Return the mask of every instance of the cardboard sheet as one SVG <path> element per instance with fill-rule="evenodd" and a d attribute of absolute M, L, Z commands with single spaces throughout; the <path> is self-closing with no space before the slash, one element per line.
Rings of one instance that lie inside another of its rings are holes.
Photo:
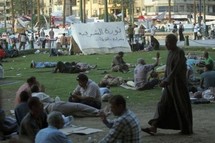
<path fill-rule="evenodd" d="M 75 134 L 81 134 L 86 135 L 94 133 L 104 131 L 100 129 L 99 129 L 84 127 L 80 127 L 73 125 L 72 126 L 61 129 L 59 130 L 62 132 L 66 135 Z"/>

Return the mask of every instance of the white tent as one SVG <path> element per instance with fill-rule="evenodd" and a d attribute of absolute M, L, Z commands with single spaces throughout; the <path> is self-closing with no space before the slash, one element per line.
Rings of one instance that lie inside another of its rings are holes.
<path fill-rule="evenodd" d="M 107 22 L 109 23 L 103 22 L 98 22 L 96 23 L 89 23 L 73 24 L 72 27 L 72 35 L 79 48 L 82 52 L 84 55 L 89 54 L 100 53 L 98 54 L 105 53 L 116 53 L 120 51 L 127 52 L 131 52 L 131 49 L 126 37 L 124 25 L 122 22 Z"/>

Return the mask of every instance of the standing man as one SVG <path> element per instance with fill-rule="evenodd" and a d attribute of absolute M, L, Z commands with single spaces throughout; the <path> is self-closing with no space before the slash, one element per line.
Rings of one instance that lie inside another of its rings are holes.
<path fill-rule="evenodd" d="M 188 91 L 186 75 L 187 68 L 186 64 L 186 60 L 184 52 L 181 48 L 177 47 L 177 38 L 174 34 L 170 34 L 166 36 L 166 46 L 169 52 L 168 55 L 166 65 L 166 70 L 164 80 L 162 81 L 161 82 L 160 86 L 164 88 L 161 98 L 157 106 L 157 109 L 155 113 L 154 118 L 149 121 L 149 124 L 152 126 L 148 128 L 142 128 L 142 132 L 143 131 L 149 134 L 153 135 L 157 132 L 157 128 L 168 129 L 181 130 L 180 134 L 189 135 L 193 133 L 192 114 L 192 112 L 189 94 Z"/>
<path fill-rule="evenodd" d="M 159 81 L 157 80 L 159 79 L 154 79 L 150 81 L 147 80 L 148 74 L 152 69 L 153 71 L 153 68 L 157 66 L 159 61 L 159 57 L 160 55 L 158 51 L 156 60 L 155 64 L 146 64 L 144 60 L 145 59 L 140 58 L 139 60 L 138 58 L 138 63 L 134 70 L 134 79 L 135 87 L 139 90 L 144 90 L 151 89 L 156 85 L 157 85 Z"/>
<path fill-rule="evenodd" d="M 67 138 L 67 136 L 60 131 L 58 130 L 62 128 L 63 128 L 64 124 L 64 120 L 62 116 L 62 113 L 57 111 L 52 111 L 48 116 L 47 121 L 49 125 L 48 127 L 43 129 L 38 132 L 35 139 L 35 143 L 72 143 L 72 141 L 71 140 Z"/>
<path fill-rule="evenodd" d="M 114 95 L 116 96 L 112 96 L 109 101 L 110 105 L 111 111 L 114 115 L 118 117 L 117 119 L 111 121 L 107 119 L 107 114 L 103 112 L 100 113 L 101 121 L 102 119 L 103 123 L 111 130 L 108 133 L 99 143 L 114 143 L 118 142 L 123 143 L 139 143 L 141 142 L 141 138 L 140 134 L 141 130 L 140 123 L 137 117 L 133 112 L 126 108 L 126 101 L 123 96 L 119 95 Z"/>
<path fill-rule="evenodd" d="M 198 32 L 198 28 L 199 28 L 198 24 L 194 23 L 194 28 L 193 26 L 194 30 L 193 28 L 194 32 L 194 40 L 197 40 L 198 36 L 197 34 Z"/>
<path fill-rule="evenodd" d="M 94 107 L 94 108 L 101 109 L 101 97 L 99 87 L 95 82 L 89 79 L 88 78 L 85 74 L 79 74 L 76 79 L 77 80 L 79 85 L 76 88 L 73 92 L 71 96 L 69 97 L 69 101 L 72 102 L 76 102 L 81 103 Z"/>
<path fill-rule="evenodd" d="M 129 39 L 129 44 L 132 45 L 134 40 L 133 37 L 134 39 L 134 29 L 132 25 L 130 23 L 129 26 L 127 30 L 128 35 Z"/>
<path fill-rule="evenodd" d="M 23 50 L 25 50 L 25 45 L 27 41 L 27 36 L 25 32 L 24 32 L 20 34 L 20 40 L 19 38 L 20 42 L 19 49 L 20 51 L 23 46 Z"/>
<path fill-rule="evenodd" d="M 66 49 L 68 44 L 67 40 L 67 36 L 66 38 L 65 34 L 64 32 L 60 39 L 61 47 L 61 49 L 64 45 L 65 47 Z"/>
<path fill-rule="evenodd" d="M 50 45 L 51 48 L 54 48 L 54 36 L 55 34 L 52 27 L 50 31 L 49 31 Z"/>
<path fill-rule="evenodd" d="M 151 26 L 151 30 L 150 28 L 151 32 L 151 36 L 155 36 L 155 35 L 157 28 L 153 23 Z"/>
<path fill-rule="evenodd" d="M 184 41 L 185 40 L 184 37 L 183 33 L 184 31 L 184 27 L 182 23 L 180 21 L 179 28 L 179 39 L 180 41 Z"/>
<path fill-rule="evenodd" d="M 43 49 L 44 47 L 45 49 L 46 40 L 46 36 L 43 28 L 40 33 L 40 41 Z"/>

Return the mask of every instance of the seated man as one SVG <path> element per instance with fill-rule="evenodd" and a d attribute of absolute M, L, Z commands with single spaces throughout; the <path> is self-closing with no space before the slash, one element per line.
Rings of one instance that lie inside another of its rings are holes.
<path fill-rule="evenodd" d="M 31 96 L 31 86 L 35 84 L 39 85 L 39 87 L 40 91 L 44 91 L 45 90 L 43 85 L 42 85 L 37 81 L 36 77 L 32 76 L 31 77 L 27 79 L 26 83 L 24 83 L 24 84 L 20 86 L 16 93 L 15 101 L 15 105 L 19 104 L 20 102 L 20 93 L 23 91 L 27 91 Z"/>
<path fill-rule="evenodd" d="M 79 84 L 73 92 L 71 96 L 69 97 L 69 101 L 72 102 L 76 102 L 81 103 L 94 107 L 98 109 L 101 109 L 101 98 L 100 94 L 99 87 L 95 82 L 89 79 L 88 78 L 85 74 L 80 74 L 77 76 L 77 80 Z"/>
<path fill-rule="evenodd" d="M 28 105 L 27 102 L 30 97 L 31 97 L 27 91 L 22 91 L 20 94 L 20 102 L 16 107 L 14 111 L 15 111 L 15 115 L 17 122 L 17 123 L 19 127 L 22 120 L 29 111 Z"/>
<path fill-rule="evenodd" d="M 134 72 L 134 79 L 135 87 L 139 90 L 144 90 L 151 89 L 156 85 L 157 85 L 159 81 L 158 79 L 154 79 L 150 81 L 147 80 L 148 74 L 154 67 L 158 65 L 159 59 L 160 54 L 158 53 L 157 52 L 157 56 L 155 64 L 146 64 L 144 60 L 142 58 L 138 59 L 138 65 L 135 67 Z"/>
<path fill-rule="evenodd" d="M 100 116 L 103 122 L 110 130 L 108 133 L 99 143 L 108 143 L 106 142 L 113 143 L 117 142 L 128 143 L 140 143 L 141 141 L 141 134 L 140 136 L 141 130 L 140 123 L 136 115 L 131 111 L 126 108 L 126 101 L 123 96 L 119 95 L 114 95 L 116 96 L 112 96 L 109 101 L 111 110 L 114 115 L 118 117 L 117 119 L 111 121 L 107 119 L 107 113 L 102 112 L 101 111 Z"/>
<path fill-rule="evenodd" d="M 43 109 L 43 105 L 40 101 L 39 98 L 35 97 L 31 97 L 28 101 L 28 106 L 30 111 L 27 114 L 22 120 L 20 127 L 19 133 L 20 137 L 26 138 L 34 142 L 35 138 L 36 135 L 38 131 L 42 129 L 47 127 L 48 126 L 47 121 L 47 116 Z"/>
<path fill-rule="evenodd" d="M 123 52 L 119 52 L 113 59 L 112 64 L 112 71 L 115 72 L 119 72 L 117 71 L 124 72 L 128 72 L 129 71 L 129 67 L 128 66 L 123 59 L 124 53 Z"/>
<path fill-rule="evenodd" d="M 205 51 L 203 56 L 204 58 L 204 60 L 199 62 L 197 65 L 199 67 L 205 67 L 203 66 L 208 65 L 211 67 L 209 68 L 213 70 L 214 68 L 214 62 L 212 58 L 210 57 L 208 52 L 206 51 Z M 201 73 L 204 71 L 201 69 L 197 70 Z"/>
<path fill-rule="evenodd" d="M 205 90 L 209 88 L 210 87 L 215 87 L 215 71 L 212 70 L 211 65 L 205 65 L 204 70 L 204 71 L 200 76 L 201 80 L 200 78 L 200 85 L 201 89 Z"/>
<path fill-rule="evenodd" d="M 63 121 L 62 113 L 56 111 L 52 111 L 48 116 L 47 121 L 49 126 L 48 127 L 43 129 L 38 132 L 35 139 L 35 143 L 72 143 L 72 141 L 64 134 L 60 131 L 58 130 L 62 128 L 63 128 L 64 124 L 64 119 Z"/>
<path fill-rule="evenodd" d="M 98 116 L 98 114 L 99 110 L 95 108 L 84 104 L 71 102 L 58 101 L 54 101 L 50 96 L 43 92 L 40 92 L 38 87 L 39 86 L 35 85 L 31 87 L 32 97 L 36 97 L 40 99 L 44 106 L 44 111 L 45 109 L 46 113 L 49 113 L 53 111 L 58 111 L 62 113 L 63 115 L 68 116 L 73 115 L 71 116 L 83 117 L 90 116 L 88 117 L 93 117 Z"/>

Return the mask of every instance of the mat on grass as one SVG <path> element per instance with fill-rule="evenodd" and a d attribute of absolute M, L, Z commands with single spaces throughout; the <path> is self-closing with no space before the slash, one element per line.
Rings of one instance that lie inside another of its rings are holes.
<path fill-rule="evenodd" d="M 127 82 L 120 85 L 122 87 L 126 89 L 135 90 L 137 90 L 135 86 L 133 81 L 127 81 Z"/>

